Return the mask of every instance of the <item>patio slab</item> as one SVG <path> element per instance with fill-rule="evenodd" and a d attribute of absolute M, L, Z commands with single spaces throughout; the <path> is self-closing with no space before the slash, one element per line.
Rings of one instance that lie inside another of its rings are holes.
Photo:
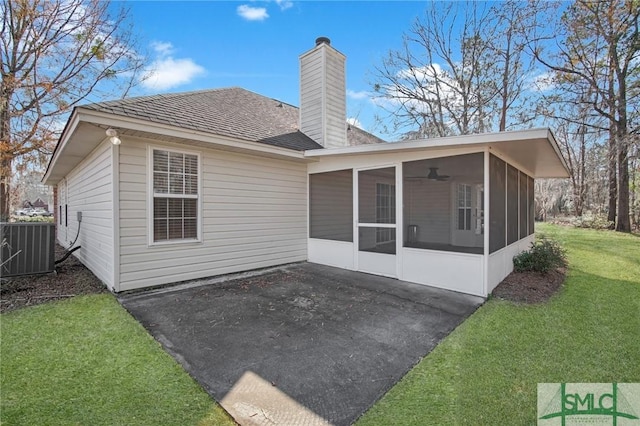
<path fill-rule="evenodd" d="M 302 263 L 272 269 L 256 274 L 205 280 L 196 284 L 121 295 L 120 301 L 188 372 L 242 425 L 263 424 L 351 424 L 382 396 L 410 369 L 483 302 L 481 298 L 387 278 L 309 263 Z"/>

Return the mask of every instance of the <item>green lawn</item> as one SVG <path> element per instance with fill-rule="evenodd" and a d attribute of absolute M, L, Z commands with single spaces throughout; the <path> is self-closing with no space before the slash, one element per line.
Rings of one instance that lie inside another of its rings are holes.
<path fill-rule="evenodd" d="M 570 269 L 564 288 L 547 305 L 525 306 L 494 299 L 487 302 L 425 358 L 360 419 L 357 426 L 374 425 L 451 425 L 455 424 L 526 425 L 536 424 L 537 382 L 640 382 L 640 237 L 605 231 L 595 231 L 543 225 L 537 228 L 537 232 L 558 239 L 568 251 Z"/>
<path fill-rule="evenodd" d="M 0 424 L 7 425 L 215 425 L 234 424 L 225 413 L 202 389 L 118 303 L 111 294 L 81 296 L 62 302 L 57 302 L 4 314 L 0 318 Z"/>
<path fill-rule="evenodd" d="M 498 300 L 490 300 L 447 338 L 363 417 L 357 425 L 534 424 L 536 415 L 536 385 L 540 382 L 640 382 L 640 237 L 610 232 L 543 226 L 537 231 L 558 239 L 568 250 L 570 270 L 564 289 L 546 305 L 524 306 Z M 233 423 L 220 408 L 109 294 L 79 297 L 0 315 L 0 422 L 4 425 L 221 425 Z"/>

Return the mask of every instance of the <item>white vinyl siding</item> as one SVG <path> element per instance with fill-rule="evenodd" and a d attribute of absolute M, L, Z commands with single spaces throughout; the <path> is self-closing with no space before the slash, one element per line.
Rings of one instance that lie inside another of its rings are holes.
<path fill-rule="evenodd" d="M 326 82 L 325 133 L 325 148 L 347 146 L 346 127 L 346 94 L 345 69 L 344 57 L 332 51 L 328 51 L 326 58 L 325 80 Z"/>
<path fill-rule="evenodd" d="M 57 188 L 58 192 L 57 203 L 57 224 L 56 226 L 57 230 L 56 234 L 59 244 L 66 247 L 68 243 L 66 240 L 67 228 L 67 193 L 66 189 L 67 183 L 65 178 L 58 183 Z"/>
<path fill-rule="evenodd" d="M 450 186 L 447 182 L 429 181 L 407 181 L 404 188 L 405 222 L 407 226 L 418 226 L 421 240 L 444 244 L 448 244 L 451 239 L 451 191 Z M 428 191 L 428 196 L 424 196 L 426 191 Z"/>
<path fill-rule="evenodd" d="M 211 149 L 200 149 L 202 233 L 201 242 L 149 246 L 148 239 L 147 212 L 149 204 L 147 159 L 148 141 L 155 148 L 181 150 L 179 145 L 165 145 L 141 139 L 129 139 L 121 145 L 120 182 L 120 290 L 126 290 L 230 273 L 306 260 L 307 218 L 306 164 L 297 162 Z"/>
<path fill-rule="evenodd" d="M 346 124 L 346 91 L 345 68 L 345 57 L 330 46 L 320 45 L 300 57 L 300 130 L 312 139 L 325 147 L 343 147 L 347 145 Z"/>
<path fill-rule="evenodd" d="M 67 175 L 66 179 L 67 216 L 62 218 L 63 226 L 60 228 L 64 230 L 64 222 L 68 224 L 62 238 L 59 232 L 59 241 L 66 249 L 78 234 L 78 239 L 75 245 L 82 248 L 74 253 L 96 276 L 110 288 L 114 286 L 113 224 L 112 145 L 106 141 L 101 144 Z M 63 215 L 65 214 L 64 200 L 60 199 Z M 78 223 L 78 212 L 82 213 L 82 222 Z M 81 233 L 77 233 L 79 224 Z"/>
<path fill-rule="evenodd" d="M 322 53 L 319 51 L 314 54 L 309 54 L 301 59 L 301 73 L 300 80 L 301 100 L 300 109 L 301 131 L 315 141 L 321 144 L 324 144 L 323 123 L 323 85 L 324 59 Z"/>

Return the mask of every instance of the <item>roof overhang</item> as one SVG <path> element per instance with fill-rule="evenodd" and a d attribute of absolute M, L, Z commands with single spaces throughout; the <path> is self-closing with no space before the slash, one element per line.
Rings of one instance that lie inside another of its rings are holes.
<path fill-rule="evenodd" d="M 522 166 L 532 174 L 534 178 L 565 178 L 569 177 L 568 167 L 560 151 L 556 139 L 549 128 L 537 129 L 438 138 L 370 145 L 305 151 L 305 157 L 309 159 L 317 159 L 341 156 L 368 155 L 417 151 L 442 150 L 466 148 L 474 147 L 480 149 L 488 147 L 490 151 L 512 160 Z"/>
<path fill-rule="evenodd" d="M 220 136 L 200 131 L 185 129 L 170 125 L 155 123 L 138 119 L 110 114 L 77 107 L 73 111 L 66 125 L 50 160 L 45 174 L 42 180 L 46 185 L 55 185 L 77 166 L 80 162 L 106 139 L 105 129 L 115 128 L 125 144 L 127 136 L 144 138 L 244 153 L 256 154 L 267 157 L 305 161 L 304 152 L 250 141 Z"/>

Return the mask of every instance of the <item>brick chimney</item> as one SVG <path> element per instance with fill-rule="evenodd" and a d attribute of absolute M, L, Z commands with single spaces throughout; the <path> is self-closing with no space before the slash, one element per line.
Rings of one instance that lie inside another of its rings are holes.
<path fill-rule="evenodd" d="M 346 101 L 345 56 L 332 47 L 328 38 L 324 37 L 318 37 L 314 48 L 300 56 L 300 130 L 325 148 L 340 147 L 347 146 Z"/>

